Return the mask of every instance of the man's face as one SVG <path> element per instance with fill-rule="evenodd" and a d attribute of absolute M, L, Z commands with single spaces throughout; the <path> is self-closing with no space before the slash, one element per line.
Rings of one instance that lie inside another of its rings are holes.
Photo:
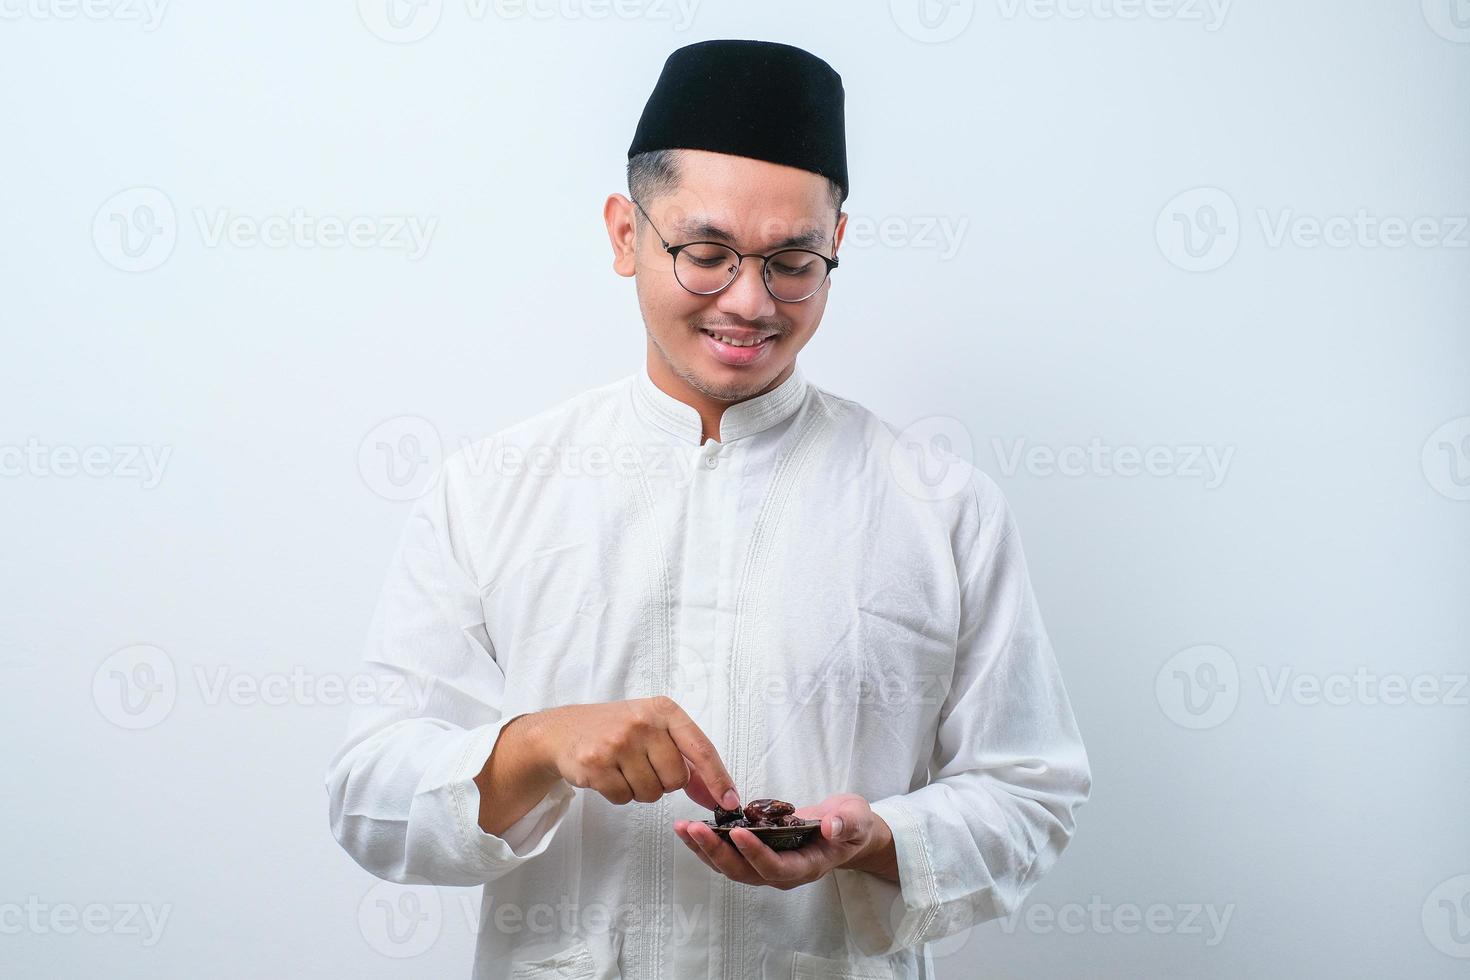
<path fill-rule="evenodd" d="M 830 279 L 810 298 L 798 303 L 777 302 L 763 285 L 761 260 L 745 258 L 734 282 L 716 295 L 699 295 L 687 291 L 675 278 L 672 259 L 647 221 L 633 221 L 634 207 L 627 199 L 615 194 L 604 211 L 615 248 L 615 271 L 636 277 L 637 293 L 650 344 L 649 373 L 714 401 L 734 402 L 758 395 L 784 380 L 821 320 L 831 283 Z M 716 241 L 744 253 L 768 254 L 782 247 L 805 247 L 832 257 L 846 223 L 832 207 L 827 180 L 811 172 L 752 159 L 702 151 L 679 151 L 679 189 L 640 203 L 671 246 L 694 241 Z"/>

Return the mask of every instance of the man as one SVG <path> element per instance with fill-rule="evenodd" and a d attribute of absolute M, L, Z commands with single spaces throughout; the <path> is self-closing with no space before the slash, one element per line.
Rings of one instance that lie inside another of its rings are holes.
<path fill-rule="evenodd" d="M 960 460 L 915 458 L 871 412 L 808 383 L 795 361 L 820 324 L 846 223 L 847 178 L 841 78 L 824 62 L 799 48 L 753 41 L 710 41 L 678 50 L 668 59 L 629 148 L 629 197 L 612 195 L 603 209 L 618 274 L 634 278 L 647 336 L 646 370 L 573 399 L 450 459 L 411 517 L 375 615 L 366 657 L 371 669 L 426 693 L 419 702 L 363 708 L 327 774 L 333 834 L 362 866 L 389 880 L 484 886 L 475 977 L 782 978 L 923 976 L 922 944 L 1012 911 L 1065 847 L 1090 788 L 1089 764 L 1033 596 L 1013 520 L 997 488 L 971 467 L 942 494 L 931 470 Z M 799 850 L 775 853 L 746 828 L 721 838 L 702 820 L 758 796 L 789 800 L 821 825 L 819 837 Z"/>

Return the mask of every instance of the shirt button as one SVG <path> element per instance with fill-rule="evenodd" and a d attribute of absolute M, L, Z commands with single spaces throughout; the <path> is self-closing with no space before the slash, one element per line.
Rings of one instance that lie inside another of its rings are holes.
<path fill-rule="evenodd" d="M 704 459 L 705 466 L 709 469 L 715 469 L 719 463 L 715 454 L 707 454 Z"/>

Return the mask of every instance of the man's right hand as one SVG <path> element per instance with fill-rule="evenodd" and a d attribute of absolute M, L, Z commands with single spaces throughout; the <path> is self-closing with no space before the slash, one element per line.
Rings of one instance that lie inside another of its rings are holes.
<path fill-rule="evenodd" d="M 668 793 L 684 788 L 692 799 L 711 810 L 719 800 L 725 809 L 738 809 L 739 798 L 731 778 L 712 743 L 686 713 L 670 697 L 662 697 L 562 706 L 537 712 L 533 738 L 539 763 L 574 786 L 594 790 L 618 806 L 634 801 L 652 803 Z"/>

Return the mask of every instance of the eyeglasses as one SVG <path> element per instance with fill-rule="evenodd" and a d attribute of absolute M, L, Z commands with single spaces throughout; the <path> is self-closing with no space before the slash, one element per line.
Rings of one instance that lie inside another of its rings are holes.
<path fill-rule="evenodd" d="M 741 253 L 721 243 L 706 241 L 691 242 L 675 246 L 664 239 L 640 203 L 635 200 L 634 204 L 649 222 L 665 251 L 673 257 L 675 278 L 684 289 L 698 295 L 710 295 L 720 292 L 734 282 L 744 258 L 759 258 L 763 263 L 762 280 L 769 294 L 778 301 L 788 303 L 801 302 L 815 295 L 826 282 L 832 270 L 838 267 L 838 260 L 809 249 L 787 248 L 765 255 L 757 253 Z"/>

